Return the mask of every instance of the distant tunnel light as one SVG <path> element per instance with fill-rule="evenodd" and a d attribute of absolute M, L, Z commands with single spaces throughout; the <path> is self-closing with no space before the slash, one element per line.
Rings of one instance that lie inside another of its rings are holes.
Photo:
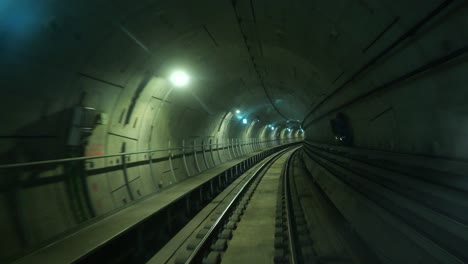
<path fill-rule="evenodd" d="M 172 84 L 178 87 L 181 87 L 187 85 L 189 81 L 189 77 L 185 72 L 181 71 L 174 71 L 170 77 L 170 82 L 171 80 Z"/>
<path fill-rule="evenodd" d="M 247 124 L 248 122 L 246 118 L 245 117 L 242 121 L 243 124 Z"/>
<path fill-rule="evenodd" d="M 236 114 L 240 114 L 240 110 L 236 110 Z"/>
<path fill-rule="evenodd" d="M 275 130 L 276 129 L 272 126 L 271 125 L 271 130 Z"/>

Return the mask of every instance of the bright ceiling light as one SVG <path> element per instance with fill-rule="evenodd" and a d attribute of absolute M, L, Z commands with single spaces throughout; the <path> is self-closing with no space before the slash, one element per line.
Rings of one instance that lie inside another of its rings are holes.
<path fill-rule="evenodd" d="M 240 114 L 240 110 L 236 110 L 236 114 Z"/>
<path fill-rule="evenodd" d="M 242 120 L 243 124 L 247 124 L 247 122 L 248 122 L 246 118 L 245 118 Z"/>
<path fill-rule="evenodd" d="M 189 81 L 189 77 L 185 72 L 181 71 L 175 71 L 170 77 L 170 82 L 171 80 L 172 84 L 178 87 L 181 87 L 187 85 Z"/>

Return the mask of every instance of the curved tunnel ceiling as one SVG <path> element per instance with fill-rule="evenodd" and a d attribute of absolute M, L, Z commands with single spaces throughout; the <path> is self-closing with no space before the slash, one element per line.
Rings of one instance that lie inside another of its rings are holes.
<path fill-rule="evenodd" d="M 36 57 L 27 59 L 36 60 L 40 64 L 44 59 L 58 67 L 64 66 L 80 69 L 80 65 L 93 64 L 103 68 L 126 67 L 133 63 L 146 63 L 145 70 L 154 71 L 156 76 L 166 76 L 168 71 L 177 68 L 186 69 L 193 77 L 192 91 L 214 112 L 223 112 L 234 107 L 255 110 L 255 115 L 272 122 L 285 119 L 302 120 L 309 108 L 333 90 L 333 81 L 343 70 L 355 67 L 365 60 L 361 50 L 394 16 L 386 2 L 378 1 L 299 1 L 285 5 L 281 2 L 263 1 L 118 1 L 97 3 L 90 1 L 60 3 L 52 1 L 48 4 L 29 3 L 25 1 L 11 1 L 3 11 L 13 10 L 20 15 L 5 25 L 6 30 L 17 30 L 12 38 L 10 34 L 5 50 L 9 53 L 17 49 L 20 54 L 33 51 Z M 104 53 L 116 47 L 121 56 L 112 58 L 113 65 L 99 65 L 99 59 L 109 64 L 110 58 L 97 57 L 95 62 L 87 60 L 81 55 Z M 49 38 L 54 39 L 52 51 L 49 46 L 41 46 Z M 74 55 L 67 58 L 62 57 L 65 50 Z M 348 23 L 350 14 L 353 18 L 353 23 Z M 19 57 L 13 57 L 16 63 Z M 10 16 L 5 14 L 4 20 Z"/>
<path fill-rule="evenodd" d="M 94 217 L 104 215 L 231 159 L 231 150 L 259 146 L 259 150 L 299 139 L 311 143 L 342 144 L 333 123 L 343 111 L 342 123 L 349 125 L 345 130 L 354 150 L 367 150 L 410 154 L 465 161 L 468 154 L 466 100 L 468 93 L 464 86 L 468 81 L 466 58 L 468 51 L 468 1 L 459 0 L 396 1 L 386 0 L 296 0 L 292 1 L 242 0 L 161 1 L 157 0 L 2 0 L 0 6 L 0 169 L 14 167 L 11 174 L 1 173 L 0 207 L 6 213 L 0 216 L 0 233 L 8 233 L 12 242 L 0 249 L 0 258 L 9 257 L 32 245 L 37 245 Z M 71 157 L 96 161 L 77 166 L 58 164 L 30 169 L 28 162 Z M 189 73 L 191 83 L 178 89 L 170 84 L 169 77 L 176 69 Z M 209 165 L 204 152 L 207 144 L 216 146 L 219 158 L 213 157 Z M 133 164 L 128 170 L 123 164 L 126 154 Z M 69 181 L 64 175 L 80 178 L 80 183 Z M 73 193 L 68 191 L 74 183 L 80 189 Z M 184 159 L 186 150 L 191 152 L 188 162 Z M 155 156 L 143 154 L 158 150 Z M 24 170 L 15 170 L 24 165 Z"/>
<path fill-rule="evenodd" d="M 36 101 L 36 94 L 51 94 L 40 105 L 50 102 L 68 104 L 80 96 L 75 90 L 79 89 L 78 78 L 83 75 L 117 87 L 145 85 L 145 76 L 166 79 L 174 69 L 183 69 L 191 75 L 190 87 L 169 93 L 159 92 L 155 97 L 197 109 L 211 116 L 221 116 L 234 109 L 241 109 L 252 119 L 259 119 L 266 123 L 284 124 L 288 121 L 297 123 L 303 122 L 305 117 L 344 84 L 352 81 L 355 74 L 400 35 L 417 23 L 439 5 L 441 1 L 431 1 L 421 5 L 416 1 L 403 4 L 392 1 L 296 1 L 286 4 L 280 1 L 156 1 L 45 1 L 39 3 L 26 0 L 4 2 L 1 7 L 2 56 L 4 91 L 9 96 L 24 97 L 23 103 Z M 347 87 L 352 96 L 345 94 L 342 98 L 350 98 L 363 87 L 373 86 L 386 72 L 369 74 L 369 79 L 358 87 Z M 38 119 L 24 113 L 21 120 L 16 116 L 6 117 L 7 123 L 27 124 Z M 423 48 L 413 45 L 410 53 L 425 58 Z M 13 100 L 5 100 L 4 109 L 11 109 L 18 103 Z M 47 106 L 45 112 L 53 112 L 54 106 Z"/>
<path fill-rule="evenodd" d="M 152 5 L 143 12 L 126 18 L 123 26 L 143 45 L 142 49 L 148 50 L 156 59 L 162 61 L 161 68 L 184 67 L 193 73 L 197 82 L 194 88 L 201 94 L 200 98 L 215 98 L 219 101 L 229 102 L 231 98 L 235 98 L 231 105 L 239 105 L 245 108 L 263 109 L 257 115 L 270 120 L 286 119 L 299 120 L 303 118 L 310 104 L 325 94 L 330 85 L 330 79 L 341 69 L 324 52 L 324 47 L 334 41 L 336 31 L 331 24 L 329 17 L 310 5 L 310 13 L 300 13 L 298 9 L 304 10 L 304 5 L 286 9 L 280 4 L 239 2 L 225 3 L 206 2 L 193 4 L 181 1 L 163 5 Z M 323 27 L 324 23 L 331 25 L 329 35 L 320 36 L 313 31 L 313 27 Z M 303 21 L 310 17 L 318 19 L 307 23 Z M 347 48 L 352 49 L 351 43 L 347 43 Z M 320 39 L 327 39 L 325 43 Z M 248 98 L 253 101 L 244 100 Z"/>

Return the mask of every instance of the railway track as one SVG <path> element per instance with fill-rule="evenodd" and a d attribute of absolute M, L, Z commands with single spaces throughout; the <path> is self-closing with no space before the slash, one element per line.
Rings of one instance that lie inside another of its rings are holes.
<path fill-rule="evenodd" d="M 244 213 L 261 181 L 265 177 L 276 162 L 282 162 L 286 155 L 290 154 L 293 150 L 287 149 L 271 156 L 264 161 L 249 170 L 235 181 L 221 193 L 206 207 L 182 230 L 162 249 L 147 263 L 218 263 L 228 247 L 228 241 L 232 240 L 234 231 L 236 230 L 244 217 Z M 276 209 L 276 203 L 272 208 Z"/>
<path fill-rule="evenodd" d="M 261 163 L 255 166 L 240 177 L 214 199 L 212 203 L 203 210 L 160 251 L 147 263 L 218 263 L 222 261 L 228 264 L 233 256 L 236 263 L 239 262 L 237 250 L 245 251 L 242 248 L 249 245 L 245 243 L 246 239 L 257 244 L 252 254 L 242 254 L 242 258 L 249 258 L 250 263 L 256 257 L 267 258 L 270 263 L 275 259 L 275 227 L 276 215 L 282 211 L 277 211 L 277 200 L 282 201 L 277 196 L 277 191 L 281 181 L 282 173 L 288 171 L 283 169 L 285 163 L 296 149 L 289 148 L 271 156 Z M 281 253 L 276 259 L 282 261 L 286 259 L 285 251 L 276 250 L 276 254 Z M 248 236 L 257 236 L 253 240 Z"/>
<path fill-rule="evenodd" d="M 303 171 L 299 175 L 295 175 L 295 167 L 300 166 L 298 156 L 300 148 L 293 147 L 274 154 L 249 170 L 222 192 L 153 257 L 148 263 L 202 263 L 207 264 L 226 263 L 361 263 L 367 257 L 357 254 L 350 244 L 356 244 L 357 239 L 343 233 L 336 227 L 344 223 L 324 218 L 319 220 L 315 218 L 327 215 L 335 219 L 324 208 L 335 210 L 316 189 L 314 195 L 304 195 L 311 188 L 308 184 L 313 184 L 311 176 Z M 325 241 L 320 247 L 313 244 L 318 240 L 333 240 L 334 246 Z M 310 229 L 321 229 L 317 234 L 310 233 Z M 308 210 L 312 204 L 320 204 L 312 209 Z M 307 189 L 299 188 L 307 185 Z M 321 234 L 324 229 L 327 233 Z"/>
<path fill-rule="evenodd" d="M 468 256 L 466 250 L 468 214 L 466 201 L 468 188 L 464 176 L 468 167 L 462 162 L 335 146 L 307 142 L 301 146 L 291 145 L 273 149 L 253 155 L 246 159 L 187 180 L 159 195 L 152 197 L 109 217 L 106 221 L 96 223 L 46 248 L 24 257 L 19 263 L 228 263 L 319 263 L 336 264 L 359 263 L 416 263 L 420 258 L 426 263 L 465 263 Z M 62 248 L 76 246 L 74 254 L 64 256 Z M 94 243 L 81 243 L 88 240 Z"/>

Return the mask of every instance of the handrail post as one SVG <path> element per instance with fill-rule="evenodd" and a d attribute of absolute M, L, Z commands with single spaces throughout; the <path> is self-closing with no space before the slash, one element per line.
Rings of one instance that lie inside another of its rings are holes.
<path fill-rule="evenodd" d="M 149 169 L 151 180 L 155 189 L 155 191 L 158 191 L 158 186 L 155 181 L 154 178 L 154 171 L 152 167 L 152 160 L 153 152 L 149 152 L 147 153 L 148 157 L 148 161 Z"/>
<path fill-rule="evenodd" d="M 194 139 L 193 142 L 193 152 L 194 158 L 198 172 L 200 173 L 201 171 L 198 161 L 197 155 L 196 144 L 196 139 Z"/>
<path fill-rule="evenodd" d="M 190 177 L 191 176 L 190 172 L 188 168 L 186 157 L 185 148 L 185 141 L 183 138 L 182 143 L 182 155 L 184 166 L 186 171 L 187 177 Z"/>
<path fill-rule="evenodd" d="M 230 144 L 229 139 L 225 139 L 222 141 L 227 142 L 226 144 L 228 155 L 230 161 L 231 159 L 232 161 L 233 157 L 231 153 L 230 146 L 229 148 Z"/>
<path fill-rule="evenodd" d="M 203 159 L 206 169 L 207 169 L 211 168 L 209 167 L 206 155 L 205 146 L 206 146 L 205 142 L 206 144 L 206 140 L 204 139 L 202 139 L 201 143 L 202 149 Z"/>
<path fill-rule="evenodd" d="M 131 190 L 129 181 L 127 167 L 125 151 L 125 142 L 122 148 L 121 160 L 122 164 L 122 169 L 124 176 L 124 180 L 127 192 L 131 201 L 135 200 Z"/>
<path fill-rule="evenodd" d="M 231 148 L 233 155 L 234 160 L 236 157 L 237 159 L 236 151 L 234 143 L 234 139 L 233 137 L 230 141 L 231 143 Z"/>
<path fill-rule="evenodd" d="M 241 145 L 241 139 L 236 139 L 237 141 L 237 145 L 239 150 L 240 156 L 240 157 L 244 155 L 243 152 Z"/>
<path fill-rule="evenodd" d="M 168 144 L 168 154 L 169 170 L 170 168 L 172 178 L 172 182 L 169 183 L 171 184 L 175 184 L 177 182 L 173 166 L 172 157 L 173 159 L 173 154 L 171 148 L 171 142 L 169 139 Z"/>
<path fill-rule="evenodd" d="M 213 139 L 211 138 L 209 139 L 210 153 L 213 164 L 213 167 L 216 167 L 216 163 L 214 158 L 213 149 Z"/>
<path fill-rule="evenodd" d="M 216 147 L 218 156 L 220 163 L 223 163 L 223 161 L 221 157 L 219 145 L 219 138 L 216 138 Z"/>

